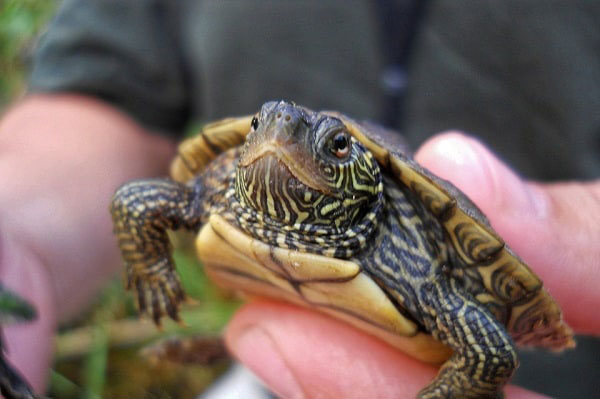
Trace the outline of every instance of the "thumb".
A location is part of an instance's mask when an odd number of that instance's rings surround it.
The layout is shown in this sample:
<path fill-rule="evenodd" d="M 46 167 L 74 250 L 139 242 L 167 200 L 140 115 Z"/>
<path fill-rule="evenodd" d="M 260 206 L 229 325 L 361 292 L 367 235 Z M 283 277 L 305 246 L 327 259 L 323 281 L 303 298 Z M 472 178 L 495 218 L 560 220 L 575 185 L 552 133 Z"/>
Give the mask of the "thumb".
<path fill-rule="evenodd" d="M 479 141 L 463 134 L 451 132 L 436 136 L 425 143 L 416 153 L 415 158 L 418 162 L 438 176 L 450 181 L 468 196 L 484 213 L 501 236 L 511 244 L 513 236 L 518 237 L 522 227 L 514 228 L 524 223 L 531 224 L 544 223 L 547 216 L 547 199 L 544 192 L 537 187 L 526 182 L 502 162 Z"/>
<path fill-rule="evenodd" d="M 489 219 L 491 224 L 500 235 L 542 279 L 547 289 L 559 302 L 570 325 L 581 333 L 600 333 L 600 318 L 590 317 L 589 309 L 600 307 L 600 297 L 596 289 L 600 279 L 600 248 L 598 244 L 600 240 L 600 182 L 580 183 L 539 184 L 522 179 L 479 141 L 460 133 L 447 133 L 436 136 L 424 144 L 415 155 L 416 160 L 435 174 L 450 181 L 470 197 Z"/>
<path fill-rule="evenodd" d="M 510 217 L 524 214 L 528 217 L 543 217 L 544 200 L 539 191 L 532 188 L 503 163 L 480 142 L 473 138 L 460 133 L 451 132 L 436 136 L 428 141 L 420 148 L 415 157 L 417 161 L 437 175 L 451 182 L 469 196 L 485 214 L 495 215 L 495 210 L 500 210 L 504 213 L 508 212 Z"/>

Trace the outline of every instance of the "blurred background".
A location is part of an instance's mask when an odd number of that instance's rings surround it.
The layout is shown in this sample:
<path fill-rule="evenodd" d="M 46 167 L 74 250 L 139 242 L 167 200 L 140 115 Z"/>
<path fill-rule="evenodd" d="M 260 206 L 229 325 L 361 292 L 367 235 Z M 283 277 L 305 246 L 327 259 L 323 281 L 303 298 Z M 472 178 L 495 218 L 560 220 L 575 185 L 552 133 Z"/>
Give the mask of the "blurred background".
<path fill-rule="evenodd" d="M 176 253 L 176 260 L 186 290 L 197 302 L 184 309 L 183 316 L 188 326 L 182 327 L 166 322 L 163 331 L 158 331 L 151 323 L 137 319 L 131 294 L 124 291 L 121 279 L 117 278 L 108 286 L 91 309 L 76 320 L 62 327 L 56 339 L 56 361 L 52 370 L 48 395 L 55 398 L 189 398 L 202 391 L 228 368 L 229 362 L 217 338 L 224 325 L 239 304 L 238 300 L 212 286 L 205 277 L 186 243 L 190 238 L 182 238 L 183 248 Z M 521 365 L 514 382 L 525 387 L 560 397 L 579 398 L 600 397 L 600 345 L 595 338 L 579 337 L 577 350 L 559 356 L 537 351 L 524 351 L 521 357 Z M 59 2 L 55 0 L 1 0 L 0 5 L 0 112 L 24 93 L 28 62 L 36 41 Z M 184 336 L 198 333 L 206 338 L 207 350 L 214 354 L 201 365 L 187 366 L 169 362 L 156 362 L 151 350 L 140 351 L 170 335 Z M 595 314 L 595 310 L 590 309 L 590 314 Z"/>
<path fill-rule="evenodd" d="M 28 57 L 34 45 L 38 33 L 43 28 L 55 9 L 57 2 L 52 0 L 45 1 L 41 0 L 3 0 L 0 5 L 0 110 L 4 109 L 11 100 L 22 94 L 25 86 L 26 68 Z"/>
<path fill-rule="evenodd" d="M 166 399 L 171 398 L 192 398 L 201 392 L 228 368 L 229 362 L 220 341 L 220 332 L 240 302 L 229 294 L 222 292 L 208 282 L 186 242 L 186 237 L 181 237 L 183 248 L 176 253 L 176 260 L 186 292 L 197 302 L 184 308 L 182 315 L 186 323 L 185 327 L 166 321 L 161 332 L 151 322 L 137 318 L 132 295 L 124 290 L 121 276 L 116 277 L 106 288 L 91 308 L 77 319 L 61 327 L 56 340 L 56 360 L 50 375 L 49 397 L 64 399 L 128 398 Z M 60 1 L 51 0 L 0 0 L 0 114 L 25 92 L 29 60 L 38 38 Z M 174 362 L 156 360 L 152 346 L 168 337 L 183 337 L 189 335 L 199 335 L 207 339 L 198 345 L 206 345 L 205 352 L 210 355 L 198 365 L 184 365 Z"/>

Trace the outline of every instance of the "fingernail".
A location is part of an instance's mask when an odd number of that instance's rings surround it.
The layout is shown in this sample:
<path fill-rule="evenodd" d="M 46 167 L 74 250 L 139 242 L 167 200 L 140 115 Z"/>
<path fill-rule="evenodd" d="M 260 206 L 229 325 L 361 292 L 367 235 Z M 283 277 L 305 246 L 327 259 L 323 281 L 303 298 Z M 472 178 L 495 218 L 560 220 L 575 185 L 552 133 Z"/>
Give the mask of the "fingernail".
<path fill-rule="evenodd" d="M 249 368 L 267 385 L 277 394 L 286 399 L 302 399 L 305 397 L 294 375 L 286 363 L 284 358 L 275 341 L 269 333 L 260 327 L 253 326 L 245 330 L 237 337 L 230 341 L 230 348 L 236 357 Z"/>
<path fill-rule="evenodd" d="M 434 173 L 443 178 L 447 179 L 476 200 L 488 201 L 487 195 L 492 187 L 488 165 L 482 158 L 481 152 L 477 148 L 480 143 L 470 137 L 458 132 L 450 132 L 435 137 L 426 142 L 417 154 L 417 160 Z"/>
<path fill-rule="evenodd" d="M 480 178 L 488 180 L 490 200 L 495 202 L 496 209 L 501 209 L 515 217 L 525 216 L 530 217 L 541 217 L 544 213 L 545 205 L 545 197 L 530 183 L 524 179 L 514 170 L 486 147 L 478 142 L 474 142 L 472 150 L 478 154 L 479 162 L 482 167 Z"/>

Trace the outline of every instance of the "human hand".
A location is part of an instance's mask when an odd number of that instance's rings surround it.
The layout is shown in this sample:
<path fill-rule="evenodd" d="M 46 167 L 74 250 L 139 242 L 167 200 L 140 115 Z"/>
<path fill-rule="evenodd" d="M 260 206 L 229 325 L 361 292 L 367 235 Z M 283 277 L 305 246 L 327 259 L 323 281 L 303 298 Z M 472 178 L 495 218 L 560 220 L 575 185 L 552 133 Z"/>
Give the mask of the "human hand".
<path fill-rule="evenodd" d="M 36 95 L 20 103 L 7 113 L 0 123 L 0 251 L 0 277 L 2 282 L 36 307 L 39 319 L 31 323 L 5 328 L 7 352 L 13 365 L 22 373 L 38 392 L 43 392 L 52 350 L 52 340 L 57 322 L 75 314 L 96 295 L 98 290 L 121 265 L 108 211 L 108 203 L 117 186 L 130 179 L 166 173 L 168 163 L 174 154 L 174 145 L 168 139 L 148 134 L 127 116 L 98 101 L 75 95 Z"/>
<path fill-rule="evenodd" d="M 561 305 L 567 322 L 579 333 L 600 334 L 600 317 L 591 317 L 589 310 L 600 307 L 600 295 L 597 290 L 600 279 L 600 228 L 600 182 L 584 183 L 541 184 L 522 180 L 479 142 L 461 134 L 451 133 L 438 136 L 426 143 L 416 154 L 416 159 L 437 175 L 451 181 L 469 196 L 489 218 L 492 225 L 505 240 L 532 268 L 543 280 L 547 289 Z M 435 375 L 437 369 L 419 362 L 364 333 L 329 317 L 296 306 L 265 301 L 249 303 L 238 312 L 228 327 L 225 340 L 233 354 L 256 373 L 269 387 L 284 398 L 364 398 L 368 397 L 413 398 Z M 505 391 L 508 399 L 525 398 L 538 398 L 543 396 L 510 385 Z"/>

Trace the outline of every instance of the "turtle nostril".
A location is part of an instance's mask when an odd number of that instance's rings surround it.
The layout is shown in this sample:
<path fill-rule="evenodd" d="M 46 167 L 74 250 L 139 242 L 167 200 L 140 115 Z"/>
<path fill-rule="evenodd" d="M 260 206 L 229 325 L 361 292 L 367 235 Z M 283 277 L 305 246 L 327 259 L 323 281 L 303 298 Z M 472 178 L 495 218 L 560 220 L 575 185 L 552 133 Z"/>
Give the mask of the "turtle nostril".
<path fill-rule="evenodd" d="M 302 120 L 303 116 L 301 110 L 296 107 L 289 104 L 284 104 L 280 108 L 275 110 L 273 115 L 273 119 L 280 128 L 291 129 L 295 129 Z"/>

